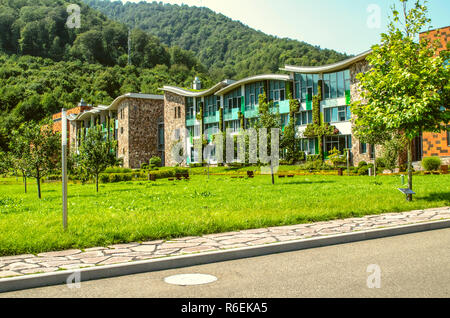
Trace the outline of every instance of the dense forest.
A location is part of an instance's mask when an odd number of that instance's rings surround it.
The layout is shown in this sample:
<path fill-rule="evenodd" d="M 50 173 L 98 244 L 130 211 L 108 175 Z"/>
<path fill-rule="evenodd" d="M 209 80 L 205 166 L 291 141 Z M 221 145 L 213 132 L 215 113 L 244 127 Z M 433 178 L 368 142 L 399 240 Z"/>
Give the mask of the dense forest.
<path fill-rule="evenodd" d="M 204 66 L 200 64 L 193 53 L 176 47 L 168 47 L 160 42 L 157 38 L 137 29 L 131 31 L 132 46 L 131 65 L 127 67 L 128 28 L 121 23 L 112 21 L 100 13 L 77 1 L 47 0 L 0 0 L 0 117 L 0 149 L 6 147 L 10 131 L 25 121 L 38 121 L 58 111 L 63 107 L 72 108 L 83 98 L 88 102 L 94 104 L 108 104 L 119 95 L 130 92 L 161 93 L 158 89 L 166 84 L 189 86 L 195 76 L 199 76 L 206 85 L 212 84 Z M 80 29 L 71 29 L 66 27 L 68 5 L 73 2 L 80 4 L 82 17 Z"/>
<path fill-rule="evenodd" d="M 195 52 L 200 61 L 210 69 L 210 74 L 214 79 L 219 80 L 226 78 L 239 79 L 251 75 L 269 72 L 278 72 L 279 67 L 285 64 L 317 66 L 332 63 L 342 60 L 348 56 L 332 50 L 324 49 L 291 39 L 282 39 L 262 33 L 206 8 L 173 5 L 154 2 L 150 3 L 145 2 L 135 3 L 128 2 L 124 5 L 121 1 L 83 0 L 90 6 L 102 12 L 112 19 L 119 21 L 133 28 L 138 28 L 158 37 L 165 44 L 171 46 L 177 46 L 190 51 Z"/>
<path fill-rule="evenodd" d="M 108 104 L 119 95 L 130 92 L 161 93 L 157 89 L 167 84 L 188 87 L 196 75 L 200 77 L 205 87 L 225 78 L 239 79 L 244 76 L 269 72 L 276 72 L 283 63 L 318 65 L 338 61 L 346 56 L 330 50 L 324 50 L 294 40 L 280 39 L 261 33 L 207 9 L 151 3 L 126 4 L 97 1 L 65 0 L 0 0 L 0 117 L 0 149 L 6 148 L 10 131 L 26 121 L 38 121 L 57 112 L 63 107 L 72 108 L 83 98 L 92 105 Z M 71 4 L 78 4 L 81 9 L 81 28 L 70 28 L 66 25 L 69 15 L 67 8 Z M 128 65 L 128 37 L 129 31 L 131 40 L 131 65 Z"/>

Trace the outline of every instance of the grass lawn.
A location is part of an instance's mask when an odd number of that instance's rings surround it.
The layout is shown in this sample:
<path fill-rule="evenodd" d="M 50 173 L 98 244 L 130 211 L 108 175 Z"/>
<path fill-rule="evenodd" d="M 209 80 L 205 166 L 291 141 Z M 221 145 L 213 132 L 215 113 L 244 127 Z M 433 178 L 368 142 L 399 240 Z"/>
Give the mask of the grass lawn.
<path fill-rule="evenodd" d="M 161 239 L 264 227 L 286 225 L 391 212 L 397 212 L 450 205 L 450 176 L 444 175 L 414 176 L 414 189 L 417 193 L 412 203 L 406 202 L 405 196 L 398 191 L 401 181 L 399 176 L 358 177 L 318 176 L 297 176 L 292 179 L 276 179 L 276 185 L 271 185 L 270 176 L 258 176 L 254 179 L 233 179 L 228 176 L 211 176 L 209 182 L 206 176 L 194 175 L 190 181 L 131 182 L 101 185 L 99 194 L 95 194 L 95 185 L 69 184 L 69 231 L 62 231 L 61 183 L 46 183 L 42 185 L 42 200 L 38 200 L 34 183 L 29 183 L 28 194 L 24 194 L 23 185 L 14 178 L 0 179 L 0 255 L 9 255 L 109 245 L 115 243 Z"/>

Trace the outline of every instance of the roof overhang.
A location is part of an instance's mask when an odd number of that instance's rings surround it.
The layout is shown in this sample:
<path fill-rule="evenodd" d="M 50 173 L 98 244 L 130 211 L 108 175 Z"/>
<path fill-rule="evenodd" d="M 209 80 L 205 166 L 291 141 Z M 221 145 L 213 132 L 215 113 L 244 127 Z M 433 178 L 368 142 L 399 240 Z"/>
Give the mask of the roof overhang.
<path fill-rule="evenodd" d="M 155 100 L 164 100 L 164 96 L 162 95 L 143 94 L 139 93 L 128 93 L 118 97 L 108 106 L 100 105 L 89 110 L 72 117 L 67 117 L 71 121 L 77 121 L 81 120 L 90 119 L 92 115 L 97 115 L 103 111 L 114 111 L 118 109 L 118 107 L 122 101 L 128 98 L 142 99 Z"/>
<path fill-rule="evenodd" d="M 215 95 L 222 95 L 227 93 L 243 85 L 266 80 L 272 80 L 287 81 L 291 80 L 289 75 L 279 74 L 265 74 L 263 75 L 259 75 L 245 78 L 234 83 L 216 92 Z"/>
<path fill-rule="evenodd" d="M 287 65 L 283 68 L 279 70 L 290 72 L 309 74 L 328 73 L 333 72 L 340 71 L 347 68 L 351 65 L 360 61 L 364 60 L 373 50 L 369 50 L 356 56 L 343 61 L 328 65 L 322 66 L 297 66 Z"/>
<path fill-rule="evenodd" d="M 174 94 L 186 97 L 203 97 L 211 95 L 215 93 L 221 89 L 229 85 L 234 83 L 236 81 L 230 80 L 225 80 L 221 82 L 220 82 L 209 89 L 205 90 L 197 91 L 193 91 L 178 87 L 172 86 L 165 86 L 162 88 L 159 89 L 166 92 L 174 93 Z"/>

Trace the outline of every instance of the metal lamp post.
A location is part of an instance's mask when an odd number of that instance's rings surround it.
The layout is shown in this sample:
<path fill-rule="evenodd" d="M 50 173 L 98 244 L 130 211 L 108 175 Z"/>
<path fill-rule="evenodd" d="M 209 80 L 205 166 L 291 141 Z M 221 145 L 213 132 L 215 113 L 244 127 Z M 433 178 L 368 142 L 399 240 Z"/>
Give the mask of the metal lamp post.
<path fill-rule="evenodd" d="M 67 116 L 66 111 L 63 107 L 62 112 L 62 193 L 63 215 L 63 226 L 64 230 L 67 230 L 67 173 Z"/>

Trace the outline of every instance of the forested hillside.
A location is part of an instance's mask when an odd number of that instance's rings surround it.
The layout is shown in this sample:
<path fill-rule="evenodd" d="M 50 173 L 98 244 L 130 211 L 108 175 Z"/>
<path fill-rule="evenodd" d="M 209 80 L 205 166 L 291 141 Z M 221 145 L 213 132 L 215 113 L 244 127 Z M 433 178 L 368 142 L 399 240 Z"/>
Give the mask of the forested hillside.
<path fill-rule="evenodd" d="M 268 72 L 277 72 L 280 66 L 287 64 L 316 66 L 336 62 L 348 57 L 333 50 L 323 49 L 298 41 L 270 36 L 250 28 L 221 14 L 217 14 L 210 9 L 157 3 L 158 2 L 148 3 L 144 2 L 123 4 L 119 1 L 111 2 L 107 0 L 83 0 L 90 6 L 99 10 L 111 18 L 124 23 L 131 27 L 139 28 L 156 36 L 166 44 L 172 46 L 176 45 L 196 53 L 201 62 L 210 68 L 210 72 L 214 79 L 233 78 L 239 79 L 246 76 Z"/>
<path fill-rule="evenodd" d="M 160 42 L 158 38 L 151 36 L 140 30 L 133 30 L 131 34 L 133 51 L 131 56 L 132 66 L 127 66 L 127 46 L 128 28 L 121 23 L 112 21 L 102 14 L 75 0 L 66 1 L 60 0 L 0 0 L 0 117 L 0 148 L 6 148 L 9 132 L 23 122 L 33 120 L 38 121 L 57 112 L 63 107 L 75 107 L 82 97 L 91 104 L 107 104 L 121 94 L 130 92 L 161 93 L 158 89 L 166 84 L 188 86 L 196 76 L 200 76 L 205 85 L 213 84 L 206 72 L 206 68 L 200 64 L 194 54 L 176 47 L 168 47 Z M 81 5 L 81 29 L 70 29 L 65 25 L 68 17 L 67 6 L 73 2 Z"/>

